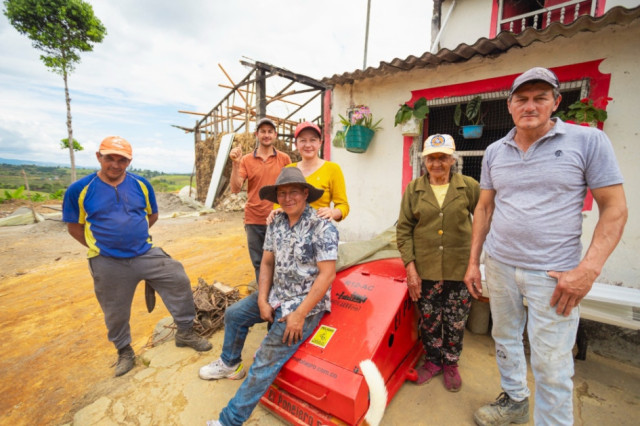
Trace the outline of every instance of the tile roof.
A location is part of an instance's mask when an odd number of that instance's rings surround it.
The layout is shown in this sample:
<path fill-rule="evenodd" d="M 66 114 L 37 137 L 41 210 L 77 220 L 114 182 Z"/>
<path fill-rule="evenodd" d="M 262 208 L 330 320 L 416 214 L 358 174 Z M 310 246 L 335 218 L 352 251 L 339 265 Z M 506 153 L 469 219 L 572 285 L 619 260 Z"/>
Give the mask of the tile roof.
<path fill-rule="evenodd" d="M 445 48 L 434 54 L 426 52 L 419 57 L 411 55 L 404 59 L 395 58 L 389 62 L 382 61 L 377 68 L 369 67 L 364 70 L 357 70 L 323 78 L 321 82 L 330 86 L 345 84 L 351 84 L 355 81 L 376 77 L 391 75 L 400 72 L 432 67 L 445 63 L 463 62 L 477 55 L 486 56 L 504 53 L 513 47 L 525 47 L 537 41 L 547 43 L 560 36 L 569 37 L 583 31 L 596 32 L 610 25 L 626 25 L 640 18 L 640 6 L 632 9 L 616 6 L 603 15 L 596 18 L 585 14 L 570 24 L 566 25 L 556 22 L 544 29 L 538 30 L 529 28 L 518 35 L 505 30 L 492 39 L 480 38 L 472 45 L 460 44 L 453 50 Z"/>

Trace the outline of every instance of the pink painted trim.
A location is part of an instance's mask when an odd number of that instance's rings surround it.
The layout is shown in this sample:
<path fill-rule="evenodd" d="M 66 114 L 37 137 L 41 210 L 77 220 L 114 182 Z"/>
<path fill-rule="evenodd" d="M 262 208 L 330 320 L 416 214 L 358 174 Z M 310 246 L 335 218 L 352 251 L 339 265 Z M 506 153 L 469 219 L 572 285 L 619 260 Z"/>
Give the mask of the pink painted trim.
<path fill-rule="evenodd" d="M 419 97 L 425 97 L 427 100 L 457 96 L 464 96 L 510 89 L 512 82 L 520 73 L 457 84 L 417 90 L 412 92 L 411 100 L 406 102 L 412 105 Z M 556 74 L 561 82 L 578 80 L 584 78 L 591 78 L 589 97 L 593 99 L 608 95 L 609 91 L 611 74 L 604 74 L 599 71 L 599 65 L 605 58 L 592 61 L 551 68 Z M 402 191 L 403 192 L 413 175 L 410 160 L 409 149 L 412 141 L 411 137 L 403 137 Z M 425 121 L 425 129 L 429 127 Z"/>
<path fill-rule="evenodd" d="M 498 0 L 493 0 L 492 5 L 492 9 L 490 22 L 490 26 L 489 37 L 490 39 L 494 38 L 497 34 L 497 25 L 499 8 L 499 4 Z"/>
<path fill-rule="evenodd" d="M 403 195 L 408 183 L 412 180 L 413 174 L 413 170 L 410 164 L 410 149 L 413 142 L 413 137 L 407 136 L 403 136 L 403 157 L 402 180 L 402 185 L 401 192 Z"/>
<path fill-rule="evenodd" d="M 331 135 L 330 126 L 332 118 L 331 115 L 331 103 L 332 91 L 328 89 L 324 92 L 323 105 L 323 130 L 324 148 L 323 146 L 324 159 L 330 161 L 331 157 Z"/>

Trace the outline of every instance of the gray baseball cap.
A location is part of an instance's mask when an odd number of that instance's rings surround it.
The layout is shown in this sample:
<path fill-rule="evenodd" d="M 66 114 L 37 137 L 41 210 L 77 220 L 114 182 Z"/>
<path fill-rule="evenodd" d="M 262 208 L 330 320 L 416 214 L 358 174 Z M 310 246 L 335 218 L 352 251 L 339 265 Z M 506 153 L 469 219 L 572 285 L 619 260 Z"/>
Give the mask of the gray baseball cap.
<path fill-rule="evenodd" d="M 277 131 L 277 128 L 274 122 L 270 119 L 265 117 L 259 120 L 256 125 L 256 133 L 260 127 L 261 126 L 264 124 L 267 124 L 271 126 Z"/>
<path fill-rule="evenodd" d="M 555 73 L 548 69 L 541 67 L 535 67 L 526 71 L 517 77 L 514 81 L 512 87 L 510 91 L 510 96 L 518 90 L 524 84 L 538 81 L 547 83 L 555 89 L 559 88 L 559 81 Z"/>

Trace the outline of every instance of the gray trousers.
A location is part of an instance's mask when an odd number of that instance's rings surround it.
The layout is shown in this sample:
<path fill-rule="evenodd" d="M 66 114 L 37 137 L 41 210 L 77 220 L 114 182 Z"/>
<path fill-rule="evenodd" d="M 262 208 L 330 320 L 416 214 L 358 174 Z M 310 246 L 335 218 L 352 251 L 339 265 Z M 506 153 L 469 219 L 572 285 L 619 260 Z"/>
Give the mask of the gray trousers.
<path fill-rule="evenodd" d="M 89 259 L 89 266 L 94 282 L 94 288 L 97 299 L 103 311 L 108 332 L 108 339 L 115 344 L 116 349 L 120 349 L 132 343 L 129 323 L 133 298 L 137 286 L 140 281 L 146 280 L 160 296 L 171 314 L 178 329 L 191 329 L 195 315 L 195 307 L 190 282 L 181 263 L 173 259 L 160 248 L 154 247 L 143 255 L 127 259 L 108 257 L 100 255 Z"/>

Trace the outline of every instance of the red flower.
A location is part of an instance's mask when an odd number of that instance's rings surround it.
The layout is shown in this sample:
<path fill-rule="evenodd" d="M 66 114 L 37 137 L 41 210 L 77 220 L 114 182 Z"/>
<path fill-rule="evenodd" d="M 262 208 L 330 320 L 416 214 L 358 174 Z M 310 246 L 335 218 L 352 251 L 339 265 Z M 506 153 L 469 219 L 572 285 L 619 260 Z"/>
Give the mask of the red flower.
<path fill-rule="evenodd" d="M 588 104 L 589 102 L 589 98 L 584 98 L 579 101 L 585 104 Z"/>
<path fill-rule="evenodd" d="M 601 109 L 605 109 L 608 104 L 613 98 L 609 97 L 605 97 L 604 96 L 597 98 L 593 103 L 594 106 Z"/>

